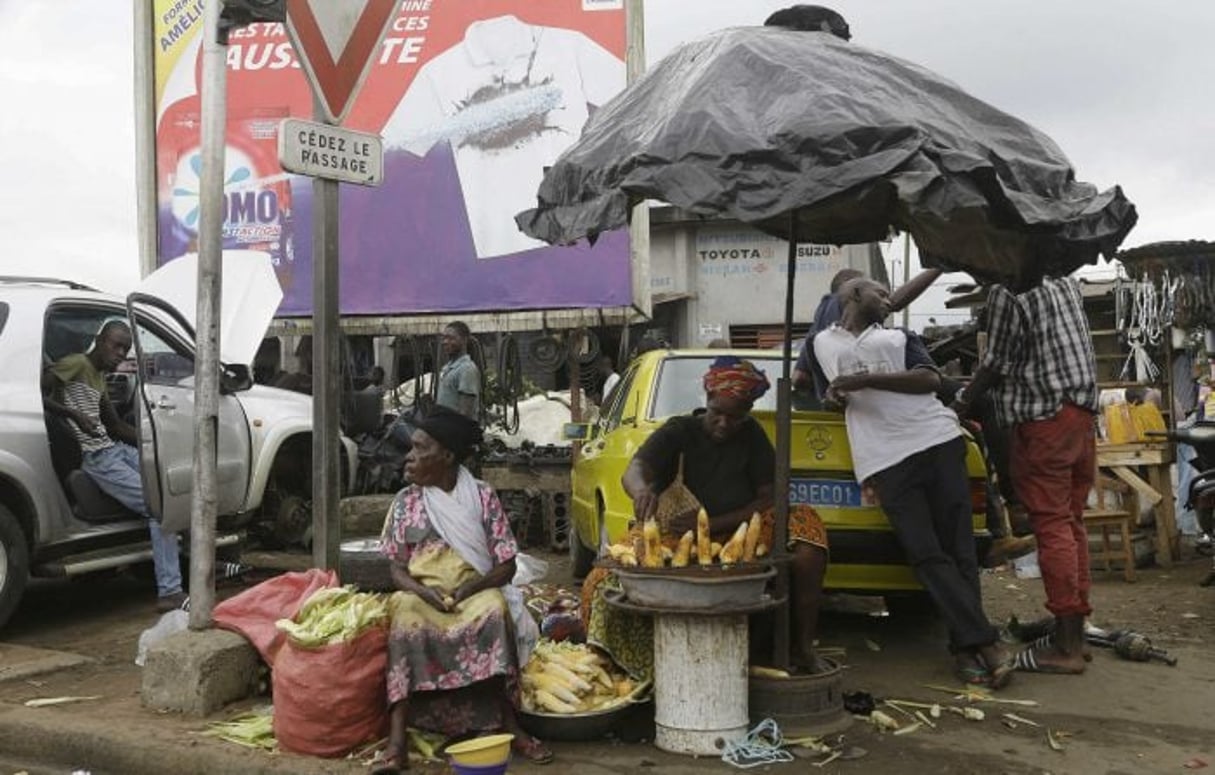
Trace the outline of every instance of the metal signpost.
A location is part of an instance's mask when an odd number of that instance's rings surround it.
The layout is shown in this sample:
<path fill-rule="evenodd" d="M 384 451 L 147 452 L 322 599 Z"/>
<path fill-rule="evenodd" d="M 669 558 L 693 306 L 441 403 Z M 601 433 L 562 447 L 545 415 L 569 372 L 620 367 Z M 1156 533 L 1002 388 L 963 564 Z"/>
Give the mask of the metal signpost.
<path fill-rule="evenodd" d="M 220 30 L 221 4 L 209 2 L 206 6 L 202 62 L 202 98 L 200 216 L 196 324 L 197 368 L 192 484 L 189 591 L 192 602 L 189 618 L 190 629 L 199 630 L 209 627 L 214 601 L 214 566 L 217 511 L 216 474 L 219 383 L 219 333 L 220 307 L 226 106 L 225 37 Z"/>
<path fill-rule="evenodd" d="M 338 563 L 341 525 L 337 514 L 340 490 L 339 417 L 340 369 L 334 365 L 339 364 L 338 181 L 377 186 L 382 177 L 382 150 L 378 137 L 336 128 L 346 116 L 397 9 L 397 0 L 287 0 L 287 32 L 313 91 L 316 123 L 287 119 L 280 126 L 279 157 L 283 168 L 313 177 L 313 485 L 313 560 L 315 566 L 335 569 Z"/>
<path fill-rule="evenodd" d="M 282 0 L 225 0 L 205 5 L 203 29 L 201 95 L 201 164 L 199 202 L 199 251 L 197 277 L 196 326 L 197 361 L 191 515 L 189 593 L 191 601 L 188 626 L 195 631 L 209 628 L 215 600 L 214 566 L 218 501 L 217 484 L 217 443 L 220 379 L 220 336 L 227 104 L 226 62 L 229 30 L 257 21 L 280 20 Z"/>

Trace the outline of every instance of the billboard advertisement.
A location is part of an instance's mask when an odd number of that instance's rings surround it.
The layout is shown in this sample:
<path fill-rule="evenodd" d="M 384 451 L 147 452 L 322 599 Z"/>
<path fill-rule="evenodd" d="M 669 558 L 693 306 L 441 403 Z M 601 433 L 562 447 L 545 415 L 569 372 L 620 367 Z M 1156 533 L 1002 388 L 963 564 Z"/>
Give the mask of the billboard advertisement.
<path fill-rule="evenodd" d="M 625 87 L 625 0 L 402 0 L 344 126 L 383 135 L 384 183 L 376 189 L 342 185 L 340 197 L 340 307 L 343 314 L 394 314 L 628 306 L 633 302 L 627 231 L 605 235 L 594 245 L 550 247 L 517 231 L 514 214 L 533 206 L 543 170 L 576 139 L 590 114 Z M 224 246 L 270 252 L 285 294 L 279 315 L 308 315 L 311 310 L 311 179 L 283 172 L 277 160 L 278 125 L 285 117 L 312 117 L 312 96 L 283 24 L 261 23 L 231 32 L 227 56 L 228 97 Z M 202 0 L 154 0 L 158 263 L 196 250 L 198 219 Z"/>

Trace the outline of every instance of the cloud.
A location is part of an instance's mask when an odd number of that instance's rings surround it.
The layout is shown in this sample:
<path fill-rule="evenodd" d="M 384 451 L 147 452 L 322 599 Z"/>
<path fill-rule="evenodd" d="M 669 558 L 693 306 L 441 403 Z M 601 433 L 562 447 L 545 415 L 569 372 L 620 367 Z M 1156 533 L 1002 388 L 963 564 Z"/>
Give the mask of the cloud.
<path fill-rule="evenodd" d="M 139 278 L 135 220 L 133 89 L 131 82 L 132 18 L 129 4 L 58 0 L 52 3 L 7 3 L 0 6 L 0 165 L 0 253 L 4 258 L 4 273 L 62 276 L 114 291 L 126 291 Z"/>
<path fill-rule="evenodd" d="M 965 0 L 844 0 L 826 3 L 848 17 L 857 43 L 914 61 L 953 80 L 978 97 L 1027 121 L 1053 137 L 1073 162 L 1079 177 L 1103 188 L 1120 183 L 1141 211 L 1140 224 L 1126 241 L 1128 246 L 1161 239 L 1215 239 L 1215 104 L 1205 96 L 1215 79 L 1215 56 L 1210 56 L 1210 30 L 1215 29 L 1215 3 L 1188 2 L 1144 4 L 1127 0 L 1023 0 L 1015 4 Z M 0 256 L 33 270 L 128 287 L 138 274 L 135 221 L 131 5 L 111 0 L 0 0 L 0 215 Z M 755 24 L 795 0 L 645 0 L 647 57 L 653 63 L 682 41 L 728 26 Z"/>

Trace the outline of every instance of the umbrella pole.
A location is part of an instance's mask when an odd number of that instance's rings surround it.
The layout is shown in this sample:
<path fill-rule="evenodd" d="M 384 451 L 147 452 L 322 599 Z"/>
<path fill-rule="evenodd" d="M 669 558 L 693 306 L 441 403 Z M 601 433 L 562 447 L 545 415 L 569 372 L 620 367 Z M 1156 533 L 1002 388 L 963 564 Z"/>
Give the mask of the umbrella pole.
<path fill-rule="evenodd" d="M 776 609 L 774 627 L 774 666 L 783 669 L 788 667 L 790 648 L 789 569 L 787 550 L 791 451 L 791 376 L 792 340 L 797 244 L 797 216 L 791 212 L 789 216 L 788 243 L 782 374 L 777 383 L 776 436 L 776 465 L 774 487 L 774 507 L 773 554 L 779 560 L 776 581 L 776 597 L 785 602 Z"/>

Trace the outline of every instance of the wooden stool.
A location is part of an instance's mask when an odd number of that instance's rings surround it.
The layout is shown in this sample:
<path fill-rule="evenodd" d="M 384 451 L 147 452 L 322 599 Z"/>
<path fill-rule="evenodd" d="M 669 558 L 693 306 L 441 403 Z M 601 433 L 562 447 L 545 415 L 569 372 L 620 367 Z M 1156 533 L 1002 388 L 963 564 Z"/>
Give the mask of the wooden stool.
<path fill-rule="evenodd" d="M 1107 572 L 1113 572 L 1111 560 L 1119 560 L 1123 563 L 1125 580 L 1132 583 L 1135 579 L 1135 561 L 1132 534 L 1132 528 L 1138 516 L 1138 496 L 1132 488 L 1121 482 L 1102 477 L 1098 467 L 1094 481 L 1096 508 L 1086 509 L 1082 517 L 1087 532 L 1098 528 L 1101 532 L 1101 552 L 1090 552 L 1090 560 L 1102 560 Z M 1124 502 L 1129 508 L 1107 508 L 1105 494 L 1108 489 L 1122 492 Z M 1117 546 L 1111 545 L 1111 533 L 1115 529 L 1120 540 Z"/>

